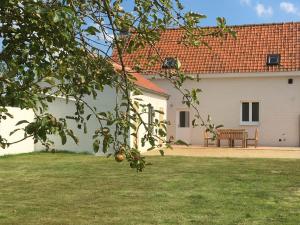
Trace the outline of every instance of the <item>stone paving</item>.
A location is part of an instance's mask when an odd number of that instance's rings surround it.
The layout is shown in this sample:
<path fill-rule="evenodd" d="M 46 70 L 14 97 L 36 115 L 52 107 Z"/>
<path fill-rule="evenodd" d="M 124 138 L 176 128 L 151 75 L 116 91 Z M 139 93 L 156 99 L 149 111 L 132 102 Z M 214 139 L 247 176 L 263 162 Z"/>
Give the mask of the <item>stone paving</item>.
<path fill-rule="evenodd" d="M 194 146 L 173 146 L 173 149 L 166 149 L 164 152 L 166 156 L 181 156 L 204 157 L 218 157 L 241 158 L 289 158 L 300 159 L 300 148 L 292 147 L 291 148 L 287 147 L 269 147 L 247 148 L 248 149 L 242 148 L 226 148 L 206 147 L 198 146 L 192 145 Z M 160 155 L 159 150 L 155 150 L 144 153 L 144 155 L 148 156 L 153 155 Z"/>

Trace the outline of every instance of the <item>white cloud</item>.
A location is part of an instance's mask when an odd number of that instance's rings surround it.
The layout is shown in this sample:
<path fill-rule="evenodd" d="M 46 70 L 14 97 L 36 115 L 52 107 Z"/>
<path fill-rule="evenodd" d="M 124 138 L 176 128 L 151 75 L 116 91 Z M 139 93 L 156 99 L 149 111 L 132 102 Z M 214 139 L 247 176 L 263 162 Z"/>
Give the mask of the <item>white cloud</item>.
<path fill-rule="evenodd" d="M 273 15 L 273 10 L 271 6 L 269 6 L 267 7 L 260 3 L 258 3 L 255 8 L 256 12 L 258 16 L 262 17 L 264 16 L 269 17 Z"/>
<path fill-rule="evenodd" d="M 287 2 L 281 2 L 280 5 L 280 9 L 287 13 L 295 14 L 299 13 L 298 10 L 293 3 Z"/>
<path fill-rule="evenodd" d="M 265 6 L 265 5 L 261 3 L 253 4 L 253 1 L 251 0 L 240 0 L 240 4 L 243 5 L 247 6 L 255 11 L 258 16 L 261 17 L 271 17 L 273 14 L 273 10 L 272 6 Z"/>
<path fill-rule="evenodd" d="M 240 0 L 240 3 L 243 5 L 251 6 L 251 0 Z"/>

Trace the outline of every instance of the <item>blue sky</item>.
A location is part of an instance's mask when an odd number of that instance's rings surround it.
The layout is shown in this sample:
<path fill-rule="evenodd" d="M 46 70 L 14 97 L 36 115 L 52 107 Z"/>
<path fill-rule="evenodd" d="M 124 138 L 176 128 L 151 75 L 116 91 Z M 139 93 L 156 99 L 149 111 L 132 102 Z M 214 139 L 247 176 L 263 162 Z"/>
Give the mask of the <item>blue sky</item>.
<path fill-rule="evenodd" d="M 186 11 L 193 11 L 205 14 L 208 18 L 203 20 L 201 26 L 213 26 L 216 24 L 215 19 L 217 16 L 226 17 L 228 25 L 255 24 L 263 23 L 292 22 L 300 21 L 300 0 L 181 0 L 184 6 Z M 123 6 L 126 10 L 130 10 L 135 0 L 124 0 Z M 2 41 L 0 38 L 0 51 L 2 46 Z"/>
<path fill-rule="evenodd" d="M 300 21 L 300 0 L 181 0 L 187 11 L 188 10 L 199 12 L 205 14 L 208 18 L 204 20 L 202 25 L 206 26 L 210 26 L 215 25 L 215 17 L 221 16 L 226 18 L 229 25 L 234 25 L 260 23 L 286 22 L 295 21 Z M 125 3 L 124 7 L 132 5 L 133 0 L 125 0 L 124 3 Z"/>

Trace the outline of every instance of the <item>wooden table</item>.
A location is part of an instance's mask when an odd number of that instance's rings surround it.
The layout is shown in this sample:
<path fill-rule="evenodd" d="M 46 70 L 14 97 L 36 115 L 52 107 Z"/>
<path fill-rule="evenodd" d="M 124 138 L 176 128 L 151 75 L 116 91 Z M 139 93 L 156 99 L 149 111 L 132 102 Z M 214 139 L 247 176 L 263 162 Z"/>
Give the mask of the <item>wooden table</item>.
<path fill-rule="evenodd" d="M 221 144 L 221 140 L 227 140 L 228 142 L 228 146 L 230 147 L 234 147 L 235 144 L 234 143 L 235 140 L 241 140 L 242 142 L 242 147 L 245 148 L 246 146 L 246 141 L 248 134 L 246 130 L 244 129 L 218 129 L 217 132 L 217 145 L 219 148 Z"/>

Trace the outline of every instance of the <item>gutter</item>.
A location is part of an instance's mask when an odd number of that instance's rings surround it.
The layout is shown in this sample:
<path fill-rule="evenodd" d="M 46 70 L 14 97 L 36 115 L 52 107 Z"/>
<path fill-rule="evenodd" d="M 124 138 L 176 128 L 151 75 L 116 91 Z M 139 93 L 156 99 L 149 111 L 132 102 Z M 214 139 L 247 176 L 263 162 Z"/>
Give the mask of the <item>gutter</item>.
<path fill-rule="evenodd" d="M 166 98 L 168 100 L 170 96 L 169 94 L 158 92 L 144 87 L 138 86 L 140 90 L 143 90 L 149 93 L 159 95 Z"/>
<path fill-rule="evenodd" d="M 193 73 L 195 74 L 186 73 L 186 75 L 196 78 L 202 79 L 203 78 L 209 78 L 213 79 L 224 78 L 261 78 L 280 77 L 299 77 L 300 75 L 300 71 L 291 71 L 287 72 L 256 72 L 238 73 L 240 72 L 234 73 L 210 73 L 202 74 Z M 146 75 L 145 73 L 145 77 L 150 77 L 147 79 L 155 79 L 159 80 L 160 79 L 164 79 L 164 78 L 158 75 L 152 74 L 154 75 Z"/>

